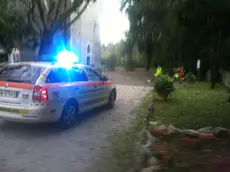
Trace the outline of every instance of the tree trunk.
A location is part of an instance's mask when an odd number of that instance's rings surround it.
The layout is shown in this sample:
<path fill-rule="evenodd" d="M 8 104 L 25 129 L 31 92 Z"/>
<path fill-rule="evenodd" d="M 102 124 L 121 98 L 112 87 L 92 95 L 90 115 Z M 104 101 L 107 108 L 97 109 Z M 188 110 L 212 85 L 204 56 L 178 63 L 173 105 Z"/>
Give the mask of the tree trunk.
<path fill-rule="evenodd" d="M 153 48 L 153 43 L 151 39 L 152 38 L 148 38 L 146 48 L 146 53 L 147 59 L 146 70 L 149 71 L 151 67 L 152 63 Z"/>
<path fill-rule="evenodd" d="M 212 56 L 211 61 L 211 66 L 210 64 L 211 68 L 210 67 L 211 71 L 210 69 L 211 81 L 211 87 L 210 85 L 211 89 L 214 89 L 216 85 L 218 77 L 218 68 L 217 59 L 216 55 L 210 55 Z"/>
<path fill-rule="evenodd" d="M 147 56 L 147 61 L 146 70 L 149 71 L 151 67 L 151 57 Z"/>
<path fill-rule="evenodd" d="M 41 60 L 41 57 L 45 55 L 52 55 L 53 52 L 54 54 L 53 47 L 54 49 L 53 44 L 53 36 L 54 34 L 48 31 L 44 31 L 41 39 L 40 47 L 39 52 L 39 56 L 38 60 Z"/>
<path fill-rule="evenodd" d="M 222 30 L 219 31 L 217 46 L 216 51 L 214 54 L 211 54 L 210 62 L 211 72 L 210 70 L 211 78 L 211 89 L 214 89 L 216 85 L 217 81 L 218 83 L 219 73 L 219 57 L 221 52 L 222 42 Z"/>
<path fill-rule="evenodd" d="M 127 66 L 128 70 L 133 70 L 134 69 L 133 64 L 133 55 L 132 57 L 133 53 L 133 49 L 134 45 L 133 42 L 130 41 L 128 44 L 128 48 L 127 59 Z"/>

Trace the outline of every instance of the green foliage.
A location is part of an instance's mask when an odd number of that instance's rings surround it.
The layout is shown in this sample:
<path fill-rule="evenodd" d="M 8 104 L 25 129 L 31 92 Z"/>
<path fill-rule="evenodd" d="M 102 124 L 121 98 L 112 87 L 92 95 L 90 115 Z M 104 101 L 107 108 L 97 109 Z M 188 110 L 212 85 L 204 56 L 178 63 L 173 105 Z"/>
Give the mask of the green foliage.
<path fill-rule="evenodd" d="M 174 85 L 173 87 L 174 82 L 173 78 L 169 77 L 171 76 L 166 75 L 162 75 L 160 76 L 155 78 L 154 81 L 154 87 L 156 92 L 160 94 L 166 94 L 164 93 L 170 94 L 174 89 Z"/>
<path fill-rule="evenodd" d="M 230 35 L 229 31 L 230 25 L 228 21 L 230 16 L 230 5 L 229 0 L 223 0 L 219 1 L 215 0 L 164 0 L 159 0 L 143 1 L 135 0 L 131 1 L 127 0 L 122 0 L 121 9 L 126 11 L 128 15 L 130 23 L 130 28 L 127 34 L 127 40 L 133 44 L 137 43 L 139 50 L 145 54 L 147 69 L 154 62 L 163 64 L 164 68 L 172 68 L 179 65 L 182 65 L 195 73 L 196 69 L 196 62 L 198 58 L 202 60 L 202 71 L 206 71 L 211 68 L 211 80 L 215 83 L 218 79 L 218 68 L 230 69 L 230 53 L 229 49 L 230 43 L 229 41 Z M 201 74 L 205 79 L 205 72 Z"/>
<path fill-rule="evenodd" d="M 51 0 L 47 1 L 43 0 L 20 0 L 14 1 L 10 0 L 11 3 L 17 3 L 20 8 L 20 13 L 24 13 L 23 14 L 24 19 L 20 21 L 27 20 L 32 34 L 28 36 L 34 37 L 32 39 L 34 46 L 33 48 L 39 48 L 39 57 L 45 55 L 53 53 L 53 49 L 55 49 L 53 42 L 53 40 L 55 33 L 60 32 L 64 33 L 65 40 L 63 41 L 66 47 L 67 45 L 68 47 L 69 41 L 67 30 L 70 26 L 78 20 L 87 8 L 90 3 L 93 3 L 97 0 L 74 0 L 70 1 L 70 0 L 66 1 L 62 0 Z"/>
<path fill-rule="evenodd" d="M 196 77 L 192 72 L 188 72 L 190 73 L 186 74 L 185 79 L 188 83 L 195 83 L 196 81 Z"/>
<path fill-rule="evenodd" d="M 160 0 L 142 1 L 137 0 L 131 1 L 123 0 L 121 5 L 122 5 L 121 9 L 126 10 L 129 17 L 130 24 L 130 28 L 126 39 L 134 45 L 137 44 L 139 51 L 145 54 L 146 68 L 148 71 L 153 64 L 153 62 L 160 61 L 156 58 L 162 59 L 160 54 L 166 50 L 157 46 L 162 42 L 162 38 L 168 39 L 169 34 L 172 29 L 172 24 L 168 28 L 168 23 L 171 23 L 166 19 L 172 16 L 171 12 L 174 8 L 173 5 L 175 0 L 171 0 L 159 1 Z M 156 51 L 160 50 L 160 52 Z"/>
<path fill-rule="evenodd" d="M 119 66 L 123 66 L 127 68 L 125 69 L 132 70 L 137 67 L 145 67 L 145 58 L 143 54 L 139 52 L 137 44 L 135 44 L 131 52 L 128 53 L 128 44 L 121 40 L 121 41 L 115 44 L 108 44 L 107 46 L 103 45 L 101 46 L 102 54 L 102 58 L 105 59 L 107 58 L 112 54 L 116 55 L 116 65 Z M 131 53 L 132 55 L 129 54 Z"/>
<path fill-rule="evenodd" d="M 111 54 L 106 58 L 105 59 L 105 67 L 109 70 L 114 71 L 116 67 L 116 58 L 117 60 L 116 54 L 113 53 Z"/>
<path fill-rule="evenodd" d="M 1 45 L 5 48 L 6 51 L 8 51 L 13 47 L 14 41 L 16 41 L 21 42 L 24 36 L 29 34 L 28 25 L 28 24 L 24 18 L 26 17 L 21 13 L 12 7 L 9 6 L 7 0 L 0 2 L 0 8 L 1 12 L 0 17 L 0 41 Z"/>

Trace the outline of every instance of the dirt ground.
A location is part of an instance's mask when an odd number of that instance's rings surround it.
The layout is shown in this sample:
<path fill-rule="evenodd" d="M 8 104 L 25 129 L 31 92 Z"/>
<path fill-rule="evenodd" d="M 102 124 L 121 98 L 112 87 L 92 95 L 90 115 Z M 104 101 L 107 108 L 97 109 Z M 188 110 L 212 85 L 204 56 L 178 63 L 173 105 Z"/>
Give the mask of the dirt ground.
<path fill-rule="evenodd" d="M 121 68 L 117 68 L 116 71 L 106 71 L 105 73 L 109 78 L 109 79 L 113 81 L 117 84 L 126 85 L 147 86 L 147 80 L 152 78 L 153 72 L 148 72 L 144 69 L 142 68 L 138 68 L 133 71 L 126 71 L 125 69 Z"/>

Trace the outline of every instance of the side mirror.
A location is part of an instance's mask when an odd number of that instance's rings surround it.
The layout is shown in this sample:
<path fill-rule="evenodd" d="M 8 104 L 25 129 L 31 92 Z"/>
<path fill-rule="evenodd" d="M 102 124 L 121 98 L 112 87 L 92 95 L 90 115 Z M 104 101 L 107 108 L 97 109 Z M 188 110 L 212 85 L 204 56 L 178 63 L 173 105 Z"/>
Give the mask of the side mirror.
<path fill-rule="evenodd" d="M 103 80 L 101 81 L 108 81 L 109 80 L 107 76 L 103 75 L 102 75 L 101 79 Z"/>

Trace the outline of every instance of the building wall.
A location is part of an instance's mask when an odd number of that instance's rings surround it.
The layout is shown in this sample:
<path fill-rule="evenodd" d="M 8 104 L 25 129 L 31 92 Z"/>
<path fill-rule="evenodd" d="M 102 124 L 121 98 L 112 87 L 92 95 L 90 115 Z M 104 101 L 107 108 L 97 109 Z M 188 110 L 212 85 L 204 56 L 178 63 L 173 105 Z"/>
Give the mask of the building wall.
<path fill-rule="evenodd" d="M 99 0 L 95 3 L 91 3 L 86 10 L 82 15 L 79 20 L 72 25 L 70 31 L 71 32 L 70 39 L 71 43 L 70 43 L 73 50 L 74 51 L 76 51 L 79 56 L 80 60 L 81 63 L 86 64 L 87 64 L 87 56 L 90 56 L 90 65 L 92 65 L 96 68 L 101 68 L 101 52 L 100 47 L 101 49 L 100 43 L 101 45 L 100 36 L 100 30 L 99 21 L 101 13 L 99 12 L 103 11 L 101 9 L 103 1 L 104 0 Z M 90 46 L 90 53 L 87 53 L 87 47 Z M 76 15 L 77 14 L 72 14 L 71 19 L 73 19 Z"/>

